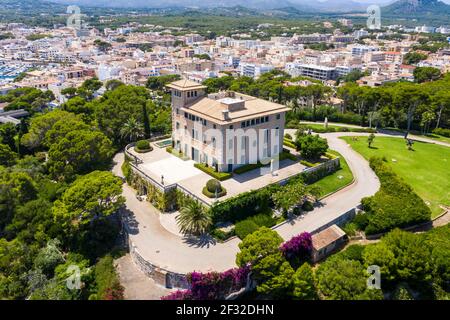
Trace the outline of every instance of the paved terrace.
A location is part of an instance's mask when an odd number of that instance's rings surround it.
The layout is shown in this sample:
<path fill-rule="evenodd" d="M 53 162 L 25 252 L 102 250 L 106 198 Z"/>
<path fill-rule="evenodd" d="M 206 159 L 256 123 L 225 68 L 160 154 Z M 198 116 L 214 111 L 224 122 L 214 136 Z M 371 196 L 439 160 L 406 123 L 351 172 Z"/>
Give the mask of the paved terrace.
<path fill-rule="evenodd" d="M 167 152 L 164 148 L 160 148 L 154 143 L 152 143 L 153 151 L 146 153 L 136 153 L 132 147 L 128 151 L 143 161 L 138 167 L 149 176 L 157 181 L 161 182 L 161 176 L 164 176 L 164 181 L 165 185 L 176 183 L 182 186 L 201 199 L 210 204 L 216 200 L 207 197 L 201 192 L 208 180 L 212 179 L 211 176 L 194 167 L 194 160 L 188 160 L 185 161 Z M 269 184 L 278 182 L 285 179 L 298 174 L 303 171 L 306 167 L 298 162 L 294 162 L 288 159 L 286 159 L 280 162 L 280 166 L 273 176 L 270 172 L 263 175 L 260 174 L 260 170 L 253 170 L 239 175 L 235 175 L 231 178 L 220 183 L 227 189 L 227 195 L 220 198 L 221 201 L 244 192 L 258 189 Z M 270 171 L 270 165 L 264 168 Z"/>

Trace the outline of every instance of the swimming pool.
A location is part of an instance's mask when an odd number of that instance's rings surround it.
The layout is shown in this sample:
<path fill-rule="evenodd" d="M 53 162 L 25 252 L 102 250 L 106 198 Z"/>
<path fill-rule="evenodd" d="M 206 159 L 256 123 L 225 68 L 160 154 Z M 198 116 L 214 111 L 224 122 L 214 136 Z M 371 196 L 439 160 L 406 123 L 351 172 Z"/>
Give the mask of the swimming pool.
<path fill-rule="evenodd" d="M 167 147 L 172 145 L 172 139 L 168 139 L 166 140 L 160 141 L 156 143 L 155 143 L 158 147 L 162 148 Z"/>

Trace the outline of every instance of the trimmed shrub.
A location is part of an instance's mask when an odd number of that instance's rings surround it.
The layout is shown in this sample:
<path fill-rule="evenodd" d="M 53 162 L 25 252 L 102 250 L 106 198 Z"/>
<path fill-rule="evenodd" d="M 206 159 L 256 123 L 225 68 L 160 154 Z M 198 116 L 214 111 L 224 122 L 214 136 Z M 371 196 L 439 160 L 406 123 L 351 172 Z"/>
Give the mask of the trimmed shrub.
<path fill-rule="evenodd" d="M 249 171 L 262 167 L 262 165 L 259 161 L 258 163 L 251 164 L 247 164 L 233 170 L 233 173 L 238 174 L 242 174 Z"/>
<path fill-rule="evenodd" d="M 216 179 L 220 181 L 223 181 L 228 179 L 232 177 L 232 173 L 224 172 L 216 172 L 213 167 L 206 166 L 205 164 L 201 163 L 195 163 L 194 166 L 195 167 L 200 170 L 206 173 Z"/>
<path fill-rule="evenodd" d="M 210 179 L 206 184 L 207 190 L 212 193 L 217 192 L 215 191 L 220 192 L 222 189 L 222 187 L 219 181 L 215 179 Z"/>
<path fill-rule="evenodd" d="M 250 219 L 246 219 L 237 223 L 235 226 L 235 232 L 238 237 L 243 240 L 246 236 L 254 232 L 259 229 L 259 227 L 255 222 Z"/>
<path fill-rule="evenodd" d="M 281 185 L 275 184 L 274 185 L 270 185 L 260 189 L 244 193 L 237 196 L 215 204 L 210 208 L 214 223 L 221 222 L 226 222 L 228 221 L 234 223 L 245 219 L 248 217 L 253 216 L 259 213 L 267 211 L 269 207 L 273 205 L 271 197 L 272 194 L 281 189 Z"/>
<path fill-rule="evenodd" d="M 285 139 L 288 140 L 292 140 L 292 136 L 290 134 L 286 133 L 284 136 Z"/>
<path fill-rule="evenodd" d="M 367 224 L 364 230 L 367 235 L 374 234 L 390 231 L 395 228 L 402 228 L 431 220 L 431 210 L 418 195 L 414 192 L 412 188 L 407 184 L 380 158 L 374 157 L 370 159 L 370 165 L 380 179 L 381 187 L 379 191 L 373 196 L 362 199 L 362 204 L 367 216 Z"/>
<path fill-rule="evenodd" d="M 148 140 L 140 140 L 136 142 L 135 149 L 136 152 L 145 152 L 152 151 L 152 146 L 151 148 L 150 144 Z"/>
<path fill-rule="evenodd" d="M 350 131 L 353 132 L 370 133 L 377 133 L 377 130 L 373 128 L 350 128 Z"/>
<path fill-rule="evenodd" d="M 259 163 L 247 164 L 242 166 L 234 170 L 233 173 L 238 174 L 242 174 L 249 171 L 262 167 L 266 166 L 269 167 L 271 163 L 265 164 L 260 163 L 262 162 L 257 162 Z M 292 161 L 296 161 L 298 160 L 296 156 L 292 155 L 289 150 L 283 148 L 283 152 L 279 154 L 279 158 L 278 161 L 282 161 L 286 159 L 290 159 Z"/>
<path fill-rule="evenodd" d="M 338 162 L 336 166 L 330 167 L 324 166 L 313 171 L 311 171 L 303 172 L 300 176 L 304 181 L 307 184 L 311 184 L 323 178 L 324 177 L 329 175 L 335 172 L 340 169 L 340 162 Z M 314 167 L 317 164 L 313 164 Z"/>
<path fill-rule="evenodd" d="M 291 154 L 289 150 L 286 150 L 286 152 L 283 148 L 283 152 L 279 155 L 279 161 L 284 161 L 282 160 L 288 159 L 295 162 L 296 161 L 298 161 L 298 159 L 295 155 Z"/>
<path fill-rule="evenodd" d="M 284 138 L 283 143 L 284 145 L 291 148 L 296 149 L 296 145 L 291 140 L 285 139 Z"/>
<path fill-rule="evenodd" d="M 331 160 L 337 158 L 338 156 L 332 153 L 328 152 L 326 152 L 325 155 L 327 158 Z"/>
<path fill-rule="evenodd" d="M 216 193 L 214 192 L 210 192 L 206 186 L 202 189 L 202 193 L 206 196 L 210 198 L 214 198 L 216 197 Z M 218 198 L 226 195 L 227 194 L 227 190 L 223 187 L 221 187 L 221 189 L 217 194 L 217 196 Z"/>
<path fill-rule="evenodd" d="M 311 163 L 311 162 L 305 160 L 301 160 L 300 163 L 305 166 L 308 167 L 314 167 L 320 165 L 320 162 L 315 163 Z"/>
<path fill-rule="evenodd" d="M 140 140 L 136 143 L 136 147 L 141 150 L 145 150 L 150 148 L 150 144 L 149 141 L 145 140 Z"/>
<path fill-rule="evenodd" d="M 311 130 L 316 133 L 321 133 L 334 132 L 337 130 L 333 127 L 325 128 L 326 127 L 321 128 L 317 127 L 306 126 L 306 128 Z"/>

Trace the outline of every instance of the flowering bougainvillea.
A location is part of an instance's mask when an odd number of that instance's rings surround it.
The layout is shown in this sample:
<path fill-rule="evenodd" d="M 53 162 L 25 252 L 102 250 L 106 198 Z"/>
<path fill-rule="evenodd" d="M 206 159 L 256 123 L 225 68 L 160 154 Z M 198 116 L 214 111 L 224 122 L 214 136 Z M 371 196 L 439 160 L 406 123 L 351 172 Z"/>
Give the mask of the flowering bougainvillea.
<path fill-rule="evenodd" d="M 207 273 L 193 272 L 187 275 L 187 278 L 191 288 L 188 290 L 179 290 L 161 298 L 164 300 L 217 300 L 224 299 L 229 294 L 242 288 L 246 285 L 247 279 L 250 269 L 247 265 L 246 267 L 236 268 L 230 269 L 224 272 L 211 272 Z"/>
<path fill-rule="evenodd" d="M 194 271 L 186 276 L 190 286 L 190 290 L 179 290 L 161 298 L 164 300 L 219 300 L 224 298 L 231 293 L 237 291 L 246 286 L 247 280 L 251 266 L 249 265 L 239 268 L 235 268 L 222 272 L 213 272 L 203 273 Z M 284 243 L 279 248 L 280 250 L 287 259 L 309 259 L 312 249 L 312 239 L 311 234 L 307 232 L 303 232 Z"/>
<path fill-rule="evenodd" d="M 304 259 L 309 257 L 312 249 L 312 240 L 311 236 L 308 232 L 304 232 L 296 236 L 295 236 L 286 242 L 281 245 L 280 249 L 286 258 L 297 258 Z"/>
<path fill-rule="evenodd" d="M 192 294 L 190 290 L 178 290 L 174 292 L 173 292 L 166 296 L 161 297 L 161 300 L 192 300 Z"/>

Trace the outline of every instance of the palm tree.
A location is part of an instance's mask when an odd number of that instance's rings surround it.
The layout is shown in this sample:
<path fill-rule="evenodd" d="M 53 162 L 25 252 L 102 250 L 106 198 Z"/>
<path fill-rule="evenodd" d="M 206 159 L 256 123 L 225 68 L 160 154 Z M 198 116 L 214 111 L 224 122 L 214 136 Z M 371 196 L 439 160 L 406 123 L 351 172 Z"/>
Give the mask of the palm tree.
<path fill-rule="evenodd" d="M 142 124 L 137 120 L 133 117 L 130 117 L 125 123 L 121 129 L 120 132 L 122 139 L 129 139 L 130 142 L 135 141 L 140 138 L 144 136 L 144 129 Z"/>
<path fill-rule="evenodd" d="M 178 226 L 180 227 L 180 231 L 184 234 L 200 235 L 206 232 L 212 223 L 212 219 L 210 213 L 197 201 L 191 201 L 183 207 L 182 207 L 180 211 L 180 215 L 176 218 Z"/>

